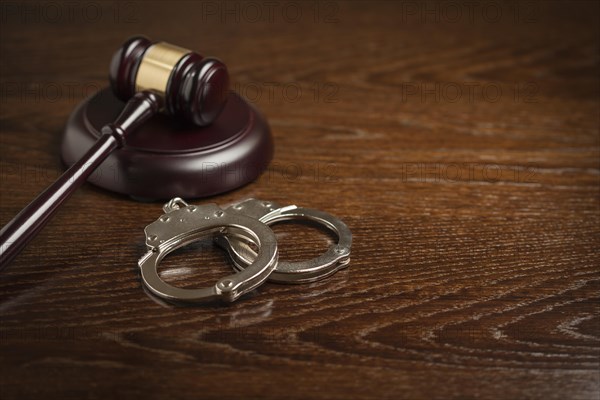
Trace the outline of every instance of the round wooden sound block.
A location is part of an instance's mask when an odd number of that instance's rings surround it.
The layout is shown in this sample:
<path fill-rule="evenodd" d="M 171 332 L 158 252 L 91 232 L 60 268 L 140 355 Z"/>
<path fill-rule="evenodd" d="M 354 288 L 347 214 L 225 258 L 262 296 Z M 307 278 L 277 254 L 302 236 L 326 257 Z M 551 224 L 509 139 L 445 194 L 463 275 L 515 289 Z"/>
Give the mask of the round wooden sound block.
<path fill-rule="evenodd" d="M 205 197 L 229 191 L 255 180 L 268 165 L 273 155 L 273 143 L 268 124 L 258 111 L 235 93 L 231 93 L 225 107 L 215 122 L 208 127 L 199 127 L 167 115 L 157 115 L 128 136 L 124 147 L 115 151 L 97 168 L 88 181 L 100 187 L 140 199 L 168 199 L 174 197 L 190 198 Z M 63 163 L 70 165 L 82 157 L 99 137 L 102 126 L 114 121 L 124 107 L 124 103 L 115 97 L 109 88 L 98 92 L 82 102 L 72 113 L 66 125 L 61 152 Z"/>

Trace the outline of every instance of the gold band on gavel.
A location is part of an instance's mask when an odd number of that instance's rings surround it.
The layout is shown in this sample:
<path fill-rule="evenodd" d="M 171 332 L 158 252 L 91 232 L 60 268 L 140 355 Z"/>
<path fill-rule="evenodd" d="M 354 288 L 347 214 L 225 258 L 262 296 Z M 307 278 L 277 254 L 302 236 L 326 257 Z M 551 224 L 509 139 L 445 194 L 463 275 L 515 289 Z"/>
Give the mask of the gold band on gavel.
<path fill-rule="evenodd" d="M 145 90 L 151 90 L 157 92 L 163 96 L 166 92 L 169 78 L 175 66 L 183 56 L 184 56 L 192 51 L 163 42 L 158 42 L 147 49 L 141 61 L 137 74 L 135 83 L 137 92 Z"/>

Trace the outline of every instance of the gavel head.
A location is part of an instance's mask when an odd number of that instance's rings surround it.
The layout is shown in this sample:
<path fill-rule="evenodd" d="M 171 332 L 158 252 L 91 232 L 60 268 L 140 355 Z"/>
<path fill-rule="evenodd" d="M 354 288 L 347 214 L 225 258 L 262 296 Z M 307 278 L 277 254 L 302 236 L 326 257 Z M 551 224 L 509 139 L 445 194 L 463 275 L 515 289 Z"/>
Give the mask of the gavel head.
<path fill-rule="evenodd" d="M 144 37 L 133 37 L 126 41 L 114 54 L 110 66 L 110 80 L 113 91 L 120 99 L 127 101 L 137 92 L 148 90 L 157 93 L 163 98 L 165 111 L 173 115 L 181 116 L 200 126 L 208 125 L 216 119 L 227 101 L 229 89 L 229 76 L 226 66 L 218 59 L 206 57 L 185 49 L 162 42 L 155 43 Z"/>

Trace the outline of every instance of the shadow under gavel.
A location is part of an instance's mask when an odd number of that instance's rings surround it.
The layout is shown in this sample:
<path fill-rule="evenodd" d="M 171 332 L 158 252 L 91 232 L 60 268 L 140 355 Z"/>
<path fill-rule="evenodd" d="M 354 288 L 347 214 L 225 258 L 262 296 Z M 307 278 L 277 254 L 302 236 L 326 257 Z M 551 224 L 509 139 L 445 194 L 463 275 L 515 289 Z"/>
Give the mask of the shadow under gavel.
<path fill-rule="evenodd" d="M 198 126 L 206 126 L 216 119 L 227 101 L 229 78 L 226 66 L 216 58 L 205 58 L 194 52 L 162 42 L 155 43 L 144 37 L 133 37 L 124 43 L 113 56 L 110 67 L 110 83 L 116 95 L 127 103 L 121 113 L 114 122 L 106 125 L 102 128 L 100 137 L 84 156 L 73 165 L 0 230 L 0 269 L 4 269 L 48 222 L 56 211 L 111 153 L 124 145 L 128 135 L 162 109 L 173 116 L 182 117 Z"/>

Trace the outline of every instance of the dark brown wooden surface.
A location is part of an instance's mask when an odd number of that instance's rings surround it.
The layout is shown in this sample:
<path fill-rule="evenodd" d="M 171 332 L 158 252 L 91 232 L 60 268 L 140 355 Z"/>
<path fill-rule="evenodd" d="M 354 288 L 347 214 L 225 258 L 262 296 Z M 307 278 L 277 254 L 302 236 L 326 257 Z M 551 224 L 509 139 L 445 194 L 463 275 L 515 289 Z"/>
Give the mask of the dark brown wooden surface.
<path fill-rule="evenodd" d="M 86 94 L 106 85 L 111 53 L 130 35 L 141 33 L 221 58 L 229 67 L 235 87 L 267 114 L 276 142 L 276 156 L 267 174 L 244 188 L 205 201 L 226 205 L 249 196 L 321 209 L 342 217 L 354 234 L 351 267 L 322 282 L 301 286 L 267 284 L 234 304 L 178 308 L 157 304 L 142 289 L 136 263 L 144 251 L 143 227 L 159 216 L 161 203 L 141 203 L 85 185 L 0 277 L 0 398 L 284 398 L 597 399 L 599 391 L 600 198 L 599 131 L 599 7 L 597 2 L 470 2 L 431 3 L 401 2 L 258 2 L 256 11 L 232 2 L 107 3 L 1 3 L 0 42 L 0 224 L 4 224 L 62 171 L 58 156 L 62 130 L 69 113 Z M 172 257 L 161 271 L 168 281 L 184 286 L 209 284 L 230 270 L 226 256 L 205 241 Z M 319 254 L 331 239 L 316 229 L 288 224 L 276 227 L 283 258 L 300 260 Z"/>

